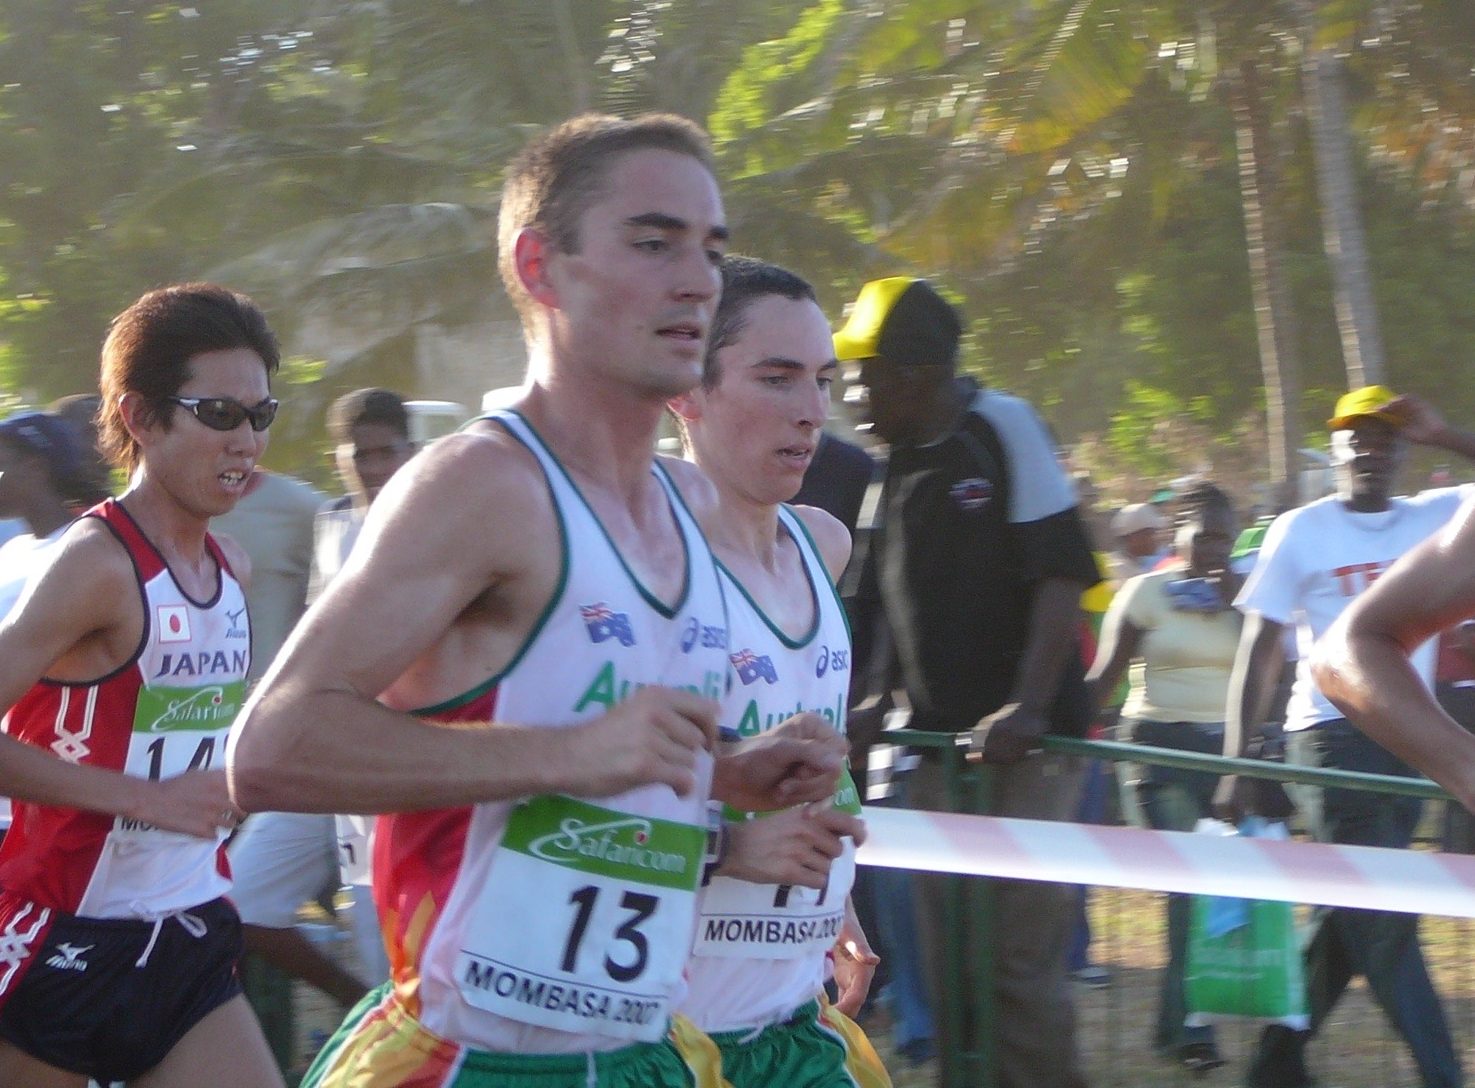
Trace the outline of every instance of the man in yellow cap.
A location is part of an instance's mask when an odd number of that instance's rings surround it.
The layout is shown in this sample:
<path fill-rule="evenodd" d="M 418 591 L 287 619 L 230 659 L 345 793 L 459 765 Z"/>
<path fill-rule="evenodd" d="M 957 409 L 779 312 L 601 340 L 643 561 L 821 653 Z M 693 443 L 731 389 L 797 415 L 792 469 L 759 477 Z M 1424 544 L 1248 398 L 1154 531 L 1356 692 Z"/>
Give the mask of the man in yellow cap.
<path fill-rule="evenodd" d="M 1278 517 L 1267 530 L 1261 550 L 1236 604 L 1246 616 L 1228 697 L 1225 753 L 1239 756 L 1262 724 L 1283 663 L 1282 633 L 1294 621 L 1302 653 L 1285 718 L 1288 758 L 1293 763 L 1395 775 L 1412 774 L 1405 764 L 1352 726 L 1319 690 L 1310 672 L 1308 649 L 1384 570 L 1450 520 L 1465 494 L 1462 488 L 1444 488 L 1400 498 L 1392 493 L 1408 443 L 1436 446 L 1475 460 L 1475 435 L 1449 427 L 1426 401 L 1369 385 L 1341 396 L 1328 422 L 1337 492 Z M 1304 1065 L 1304 1043 L 1321 1025 L 1353 975 L 1363 975 L 1391 1023 L 1407 1043 L 1425 1087 L 1462 1084 L 1460 1067 L 1438 998 L 1430 982 L 1417 939 L 1417 915 L 1336 909 L 1319 913 L 1316 934 L 1307 950 L 1311 1030 L 1303 1033 L 1278 1024 L 1266 1029 L 1249 1072 L 1250 1088 L 1285 1088 L 1313 1083 Z M 1312 829 L 1325 842 L 1407 848 L 1421 812 L 1420 801 L 1364 791 L 1296 791 Z M 1415 664 L 1426 685 L 1433 687 L 1434 644 L 1431 640 L 1415 653 Z M 1220 784 L 1219 800 L 1234 809 L 1241 793 L 1232 777 Z"/>
<path fill-rule="evenodd" d="M 1053 439 L 1029 403 L 955 375 L 962 324 L 953 307 L 925 280 L 896 276 L 865 284 L 845 325 L 834 337 L 836 357 L 858 365 L 870 423 L 891 450 L 871 551 L 877 596 L 891 629 L 915 728 L 971 734 L 975 756 L 996 765 L 992 811 L 998 815 L 1070 821 L 1076 813 L 1083 766 L 1076 758 L 1040 753 L 1042 735 L 1049 732 L 1081 736 L 1091 718 L 1077 643 L 1082 592 L 1099 578 L 1071 483 L 1057 461 Z M 993 930 L 999 1083 L 1007 1088 L 1077 1088 L 1084 1084 L 1075 1048 L 1074 1013 L 1066 956 L 1075 917 L 1074 889 L 1053 883 L 998 881 Z M 963 1038 L 944 1015 L 939 1046 L 945 1055 L 979 1047 L 970 1034 L 978 982 L 966 978 L 962 993 L 943 993 L 943 920 L 947 878 L 922 876 L 914 883 L 925 966 L 937 1010 L 962 1005 Z M 937 811 L 949 807 L 943 762 L 936 750 L 926 750 L 906 786 L 909 805 Z"/>

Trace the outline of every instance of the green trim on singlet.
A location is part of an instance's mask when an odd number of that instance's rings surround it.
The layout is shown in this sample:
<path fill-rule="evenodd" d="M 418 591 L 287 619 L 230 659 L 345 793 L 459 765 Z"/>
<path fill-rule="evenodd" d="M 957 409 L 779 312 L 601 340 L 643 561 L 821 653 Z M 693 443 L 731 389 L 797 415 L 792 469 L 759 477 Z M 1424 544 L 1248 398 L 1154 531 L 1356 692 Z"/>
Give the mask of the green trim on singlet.
<path fill-rule="evenodd" d="M 790 527 L 780 521 L 780 525 L 795 543 L 809 590 L 813 609 L 811 625 L 807 633 L 797 640 L 790 638 L 775 624 L 764 610 L 754 599 L 742 583 L 720 558 L 715 559 L 716 565 L 725 574 L 761 621 L 786 649 L 801 649 L 812 642 L 820 630 L 822 609 L 812 573 L 803 553 L 803 547 L 795 537 Z"/>
<path fill-rule="evenodd" d="M 682 588 L 677 599 L 670 607 L 649 591 L 632 570 L 595 511 L 556 454 L 541 437 L 537 430 L 521 413 L 514 409 L 504 409 L 510 414 L 516 415 L 538 439 L 543 448 L 601 531 L 620 565 L 642 598 L 659 614 L 668 620 L 674 618 L 684 606 L 692 585 L 692 558 L 687 540 L 687 534 L 673 507 L 671 495 L 676 494 L 679 502 L 679 492 L 666 476 L 667 503 L 681 538 L 684 557 L 684 574 Z M 657 463 L 652 467 L 664 474 Z"/>
<path fill-rule="evenodd" d="M 830 589 L 839 612 L 845 623 L 847 638 L 853 638 L 848 611 L 838 591 L 838 578 L 831 578 L 822 552 L 819 548 L 804 520 L 789 504 L 781 504 L 782 508 L 787 509 L 808 542 L 812 553 L 819 564 L 821 570 L 825 572 L 825 583 Z"/>
<path fill-rule="evenodd" d="M 412 715 L 426 717 L 446 713 L 466 705 L 481 697 L 501 682 L 520 662 L 529 651 L 561 601 L 567 586 L 570 566 L 571 544 L 564 516 L 542 462 L 521 437 L 509 429 L 503 428 L 506 433 L 530 451 L 545 477 L 556 518 L 561 546 L 561 560 L 558 580 L 548 602 L 531 630 L 508 663 L 496 674 L 462 694 L 433 705 L 408 711 Z M 495 417 L 482 416 L 477 418 L 495 421 Z"/>

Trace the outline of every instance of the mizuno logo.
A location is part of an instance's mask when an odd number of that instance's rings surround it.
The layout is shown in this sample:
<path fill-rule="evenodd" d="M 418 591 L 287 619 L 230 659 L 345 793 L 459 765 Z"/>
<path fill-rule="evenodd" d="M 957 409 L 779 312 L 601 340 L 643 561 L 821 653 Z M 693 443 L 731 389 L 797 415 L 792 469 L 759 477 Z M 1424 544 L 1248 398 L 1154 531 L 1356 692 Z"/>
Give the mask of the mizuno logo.
<path fill-rule="evenodd" d="M 79 972 L 85 972 L 88 967 L 88 963 L 80 958 L 82 954 L 90 950 L 95 945 L 77 946 L 67 943 L 56 945 L 57 953 L 46 960 L 46 965 L 54 968 Z"/>

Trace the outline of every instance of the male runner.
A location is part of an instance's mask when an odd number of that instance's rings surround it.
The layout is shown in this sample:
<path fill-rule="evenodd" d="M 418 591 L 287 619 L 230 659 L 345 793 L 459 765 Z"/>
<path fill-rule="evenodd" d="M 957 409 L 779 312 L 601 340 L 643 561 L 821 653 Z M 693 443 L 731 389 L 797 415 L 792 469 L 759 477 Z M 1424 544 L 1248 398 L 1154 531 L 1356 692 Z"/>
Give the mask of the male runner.
<path fill-rule="evenodd" d="M 782 505 L 798 491 L 817 446 L 837 365 L 828 325 L 808 282 L 786 270 L 748 257 L 724 259 L 722 295 L 713 323 L 702 386 L 671 401 L 684 430 L 689 455 L 716 487 L 716 505 L 701 513 L 728 599 L 729 661 L 734 669 L 720 721 L 740 736 L 757 736 L 800 709 L 817 713 L 843 734 L 850 674 L 848 625 L 833 583 L 849 559 L 850 535 L 838 520 L 816 507 Z M 853 841 L 848 840 L 820 890 L 714 877 L 701 895 L 697 935 L 682 1012 L 720 1046 L 724 1078 L 735 1088 L 845 1088 L 891 1084 L 864 1034 L 842 1011 L 819 1000 L 832 951 L 842 1006 L 854 1013 L 863 1003 L 876 962 L 848 904 L 855 870 Z M 772 815 L 732 814 L 745 835 L 781 836 L 786 822 L 813 819 L 803 807 Z M 859 815 L 859 798 L 847 772 L 831 804 Z"/>
<path fill-rule="evenodd" d="M 437 443 L 394 477 L 370 510 L 359 545 L 254 698 L 232 760 L 233 787 L 246 807 L 387 812 L 375 832 L 374 883 L 394 975 L 390 986 L 368 996 L 308 1074 L 309 1085 L 685 1085 L 697 1083 L 694 1063 L 665 1040 L 693 932 L 696 888 L 703 870 L 707 792 L 751 810 L 831 797 L 845 746 L 821 721 L 802 717 L 776 740 L 714 761 L 709 754 L 727 662 L 725 607 L 710 551 L 666 475 L 653 467 L 653 445 L 665 400 L 698 383 L 727 231 L 705 134 L 681 118 L 582 116 L 538 137 L 508 168 L 499 223 L 500 270 L 522 316 L 530 356 L 526 395 L 509 411 Z M 813 887 L 823 884 L 823 840 L 764 876 Z"/>
<path fill-rule="evenodd" d="M 233 507 L 264 448 L 276 407 L 268 384 L 279 354 L 264 317 L 249 299 L 212 285 L 195 284 L 150 291 L 114 320 L 102 352 L 103 428 L 111 455 L 132 477 L 123 498 L 103 502 L 69 528 L 0 629 L 0 706 L 9 708 L 0 740 L 0 791 L 15 798 L 14 822 L 0 853 L 0 1085 L 78 1088 L 89 1078 L 154 1086 L 273 1086 L 282 1082 L 234 975 L 240 944 L 239 919 L 223 897 L 230 884 L 220 833 L 237 821 L 220 764 L 229 728 L 243 700 L 251 637 L 240 578 L 243 558 L 207 534 L 208 519 Z"/>

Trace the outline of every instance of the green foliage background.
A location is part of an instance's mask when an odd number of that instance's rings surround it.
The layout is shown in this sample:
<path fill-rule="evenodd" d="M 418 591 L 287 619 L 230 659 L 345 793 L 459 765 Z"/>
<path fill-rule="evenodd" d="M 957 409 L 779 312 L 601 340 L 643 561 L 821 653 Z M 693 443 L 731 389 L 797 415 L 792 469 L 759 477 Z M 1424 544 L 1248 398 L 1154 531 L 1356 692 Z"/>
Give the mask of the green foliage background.
<path fill-rule="evenodd" d="M 95 0 L 0 0 L 0 390 L 12 400 L 40 401 L 93 386 L 97 348 L 110 315 L 152 284 L 215 275 L 262 298 L 294 361 L 283 382 L 298 414 L 269 456 L 275 467 L 320 475 L 321 409 L 336 393 L 372 381 L 436 397 L 437 377 L 406 366 L 419 329 L 473 327 L 501 303 L 490 236 L 502 165 L 534 128 L 582 109 L 675 109 L 707 123 L 717 140 L 737 248 L 789 264 L 814 280 L 834 317 L 865 278 L 905 270 L 934 277 L 963 304 L 971 325 L 967 365 L 988 380 L 1031 397 L 1116 499 L 1138 498 L 1155 481 L 1201 468 L 1231 477 L 1243 496 L 1263 467 L 1263 394 L 1225 73 L 1247 53 L 1265 60 L 1280 157 L 1274 204 L 1287 224 L 1283 262 L 1292 287 L 1304 394 L 1295 415 L 1311 445 L 1343 376 L 1296 62 L 1312 42 L 1343 42 L 1374 285 L 1394 386 L 1431 394 L 1454 421 L 1475 423 L 1474 320 L 1465 301 L 1475 268 L 1470 212 L 1475 18 L 1465 2 L 1153 3 L 1136 0 L 744 0 L 397 0 L 351 5 L 308 0 L 114 4 Z M 302 331 L 326 311 L 379 327 L 333 360 L 303 357 Z"/>

